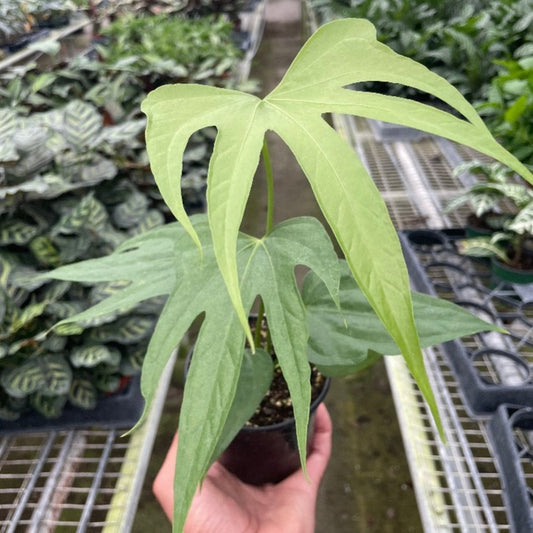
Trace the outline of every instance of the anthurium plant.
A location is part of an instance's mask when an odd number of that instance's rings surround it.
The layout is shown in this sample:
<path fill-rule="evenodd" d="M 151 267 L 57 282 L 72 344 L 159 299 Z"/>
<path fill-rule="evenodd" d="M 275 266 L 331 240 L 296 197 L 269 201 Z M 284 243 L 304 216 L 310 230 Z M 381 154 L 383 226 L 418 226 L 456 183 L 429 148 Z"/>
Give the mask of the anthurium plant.
<path fill-rule="evenodd" d="M 50 275 L 58 279 L 92 281 L 129 280 L 129 286 L 69 321 L 85 320 L 157 295 L 169 295 L 154 332 L 143 364 L 142 387 L 148 413 L 162 372 L 169 357 L 195 319 L 203 317 L 187 379 L 179 422 L 180 442 L 176 467 L 174 529 L 181 532 L 195 489 L 225 443 L 252 414 L 271 378 L 271 367 L 248 323 L 249 312 L 259 296 L 278 363 L 288 384 L 293 405 L 300 455 L 304 465 L 310 397 L 310 360 L 330 375 L 356 371 L 382 355 L 401 352 L 437 420 L 439 412 L 428 381 L 420 346 L 492 327 L 450 303 L 412 294 L 399 240 L 382 198 L 358 156 L 323 118 L 326 113 L 347 113 L 421 129 L 466 144 L 501 161 L 531 181 L 533 177 L 524 166 L 496 142 L 468 102 L 442 78 L 377 41 L 374 27 L 366 20 L 344 19 L 322 26 L 303 47 L 277 88 L 263 99 L 238 91 L 193 84 L 166 85 L 153 91 L 141 105 L 148 118 L 146 140 L 152 169 L 161 194 L 178 221 L 123 242 L 112 255 L 57 269 Z M 346 259 L 340 261 L 324 228 L 313 217 L 294 218 L 273 226 L 274 193 L 265 133 L 272 129 L 287 143 L 308 178 L 319 205 Z M 182 205 L 180 186 L 183 153 L 191 134 L 210 125 L 218 129 L 208 174 L 207 214 L 188 217 Z M 269 201 L 265 234 L 259 237 L 241 234 L 239 229 L 261 152 L 267 171 Z M 434 95 L 455 110 L 450 113 L 415 101 L 353 90 L 351 85 L 367 81 L 400 83 Z M 295 265 L 305 265 L 311 270 L 300 290 L 295 279 Z M 241 393 L 243 389 L 256 391 L 254 395 Z"/>

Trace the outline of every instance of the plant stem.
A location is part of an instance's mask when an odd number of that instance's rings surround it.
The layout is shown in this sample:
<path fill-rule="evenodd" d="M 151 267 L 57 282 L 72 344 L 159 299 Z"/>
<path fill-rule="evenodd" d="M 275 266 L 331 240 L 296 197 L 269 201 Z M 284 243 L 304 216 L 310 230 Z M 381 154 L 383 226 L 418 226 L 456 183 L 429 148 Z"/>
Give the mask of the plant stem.
<path fill-rule="evenodd" d="M 266 140 L 265 138 L 263 145 L 262 152 L 265 172 L 267 184 L 267 205 L 266 228 L 266 234 L 270 233 L 273 227 L 273 219 L 274 197 L 274 190 L 273 175 L 269 152 Z"/>
<path fill-rule="evenodd" d="M 273 216 L 274 190 L 273 175 L 269 152 L 266 140 L 266 138 L 263 143 L 262 153 L 267 185 L 267 205 L 266 226 L 266 230 L 265 234 L 268 235 L 273 228 Z M 262 324 L 265 313 L 263 300 L 260 301 L 255 331 L 254 341 L 256 346 L 261 346 L 261 334 Z M 267 326 L 267 350 L 269 350 L 271 341 Z"/>

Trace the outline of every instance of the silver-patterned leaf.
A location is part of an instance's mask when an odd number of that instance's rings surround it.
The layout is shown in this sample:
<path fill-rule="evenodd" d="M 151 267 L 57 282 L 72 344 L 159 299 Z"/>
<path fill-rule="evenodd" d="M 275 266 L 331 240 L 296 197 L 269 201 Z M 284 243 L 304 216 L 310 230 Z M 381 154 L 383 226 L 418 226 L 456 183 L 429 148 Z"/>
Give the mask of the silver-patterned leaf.
<path fill-rule="evenodd" d="M 0 229 L 0 246 L 6 246 L 12 244 L 20 246 L 27 244 L 38 234 L 40 228 L 26 223 L 20 220 L 9 220 L 3 223 Z"/>
<path fill-rule="evenodd" d="M 112 217 L 116 225 L 121 228 L 131 228 L 139 224 L 142 219 L 146 216 L 148 204 L 147 198 L 142 194 L 134 190 L 125 201 L 114 208 Z"/>
<path fill-rule="evenodd" d="M 49 334 L 41 344 L 42 348 L 49 352 L 56 353 L 63 353 L 67 344 L 67 338 L 63 336 L 59 336 L 55 334 Z"/>
<path fill-rule="evenodd" d="M 44 285 L 47 281 L 41 278 L 37 278 L 39 273 L 33 268 L 24 266 L 17 266 L 12 272 L 9 278 L 9 284 L 13 287 L 20 288 L 31 292 Z"/>
<path fill-rule="evenodd" d="M 118 365 L 121 358 L 121 354 L 117 349 L 111 348 L 102 344 L 96 344 L 94 345 L 86 345 L 75 348 L 70 354 L 70 360 L 73 366 L 77 368 L 83 367 L 88 368 L 92 368 L 102 363 L 106 363 L 110 365 Z"/>
<path fill-rule="evenodd" d="M 103 128 L 100 137 L 100 142 L 107 142 L 111 144 L 115 144 L 128 141 L 137 136 L 146 128 L 146 119 L 137 119 L 135 120 L 130 120 L 120 124 Z"/>
<path fill-rule="evenodd" d="M 89 148 L 94 147 L 98 141 L 102 125 L 102 118 L 94 106 L 82 101 L 77 100 L 69 103 L 64 109 L 63 126 L 62 133 L 71 145 L 78 149 Z"/>
<path fill-rule="evenodd" d="M 120 387 L 121 383 L 121 376 L 116 373 L 103 373 L 105 374 L 100 374 L 95 377 L 95 384 L 98 389 L 99 390 L 106 393 L 112 393 L 116 391 Z"/>
<path fill-rule="evenodd" d="M 87 378 L 75 377 L 72 382 L 71 388 L 69 392 L 69 401 L 75 406 L 83 409 L 90 410 L 95 408 L 98 400 L 98 391 L 91 381 Z"/>
<path fill-rule="evenodd" d="M 122 358 L 120 365 L 120 373 L 126 376 L 130 376 L 138 374 L 141 372 L 142 366 L 146 352 L 147 346 L 143 344 L 137 346 L 129 348 L 127 352 Z"/>
<path fill-rule="evenodd" d="M 58 236 L 54 237 L 54 244 L 56 244 L 60 250 L 60 259 L 62 263 L 71 263 L 83 257 L 89 249 L 92 243 L 90 235 L 87 233 L 81 233 L 74 236 Z"/>
<path fill-rule="evenodd" d="M 105 343 L 113 341 L 123 344 L 134 344 L 148 337 L 152 332 L 155 325 L 156 319 L 144 316 L 137 316 L 134 315 L 121 318 L 110 324 L 97 328 L 93 328 L 90 332 L 88 338 L 93 342 L 98 342 Z"/>
<path fill-rule="evenodd" d="M 29 246 L 30 249 L 37 261 L 39 263 L 46 266 L 55 267 L 60 264 L 61 260 L 59 251 L 49 238 L 45 236 L 39 236 L 32 240 Z"/>
<path fill-rule="evenodd" d="M 54 280 L 45 287 L 42 293 L 42 299 L 49 302 L 53 302 L 65 295 L 72 285 L 72 283 L 67 281 Z"/>
<path fill-rule="evenodd" d="M 91 306 L 120 291 L 132 283 L 126 280 L 121 281 L 119 280 L 103 283 L 99 283 L 91 288 L 89 298 L 89 302 Z"/>
<path fill-rule="evenodd" d="M 45 417 L 51 419 L 58 418 L 62 413 L 65 405 L 68 399 L 68 394 L 56 395 L 47 395 L 39 393 L 35 393 L 30 396 L 30 405 L 38 412 Z"/>
<path fill-rule="evenodd" d="M 98 200 L 95 199 L 93 194 L 88 194 L 81 199 L 75 206 L 61 216 L 60 220 L 55 224 L 51 231 L 52 235 L 57 235 L 61 234 L 66 235 L 79 234 L 85 229 L 91 219 L 93 211 L 99 212 L 103 209 L 105 210 Z M 101 218 L 101 214 L 99 214 L 97 218 Z"/>
<path fill-rule="evenodd" d="M 138 235 L 147 231 L 155 227 L 163 225 L 165 221 L 163 214 L 159 210 L 151 209 L 146 212 L 145 216 L 141 219 L 137 225 L 129 230 L 128 233 L 129 236 L 133 236 Z"/>
<path fill-rule="evenodd" d="M 87 185 L 95 185 L 105 180 L 109 180 L 115 177 L 118 172 L 117 166 L 109 159 L 95 156 L 90 164 L 84 165 L 81 171 L 80 180 Z"/>
<path fill-rule="evenodd" d="M 47 313 L 53 315 L 55 319 L 64 319 L 79 313 L 87 307 L 83 302 L 79 301 L 62 301 L 60 302 L 52 302 L 47 305 L 46 309 Z"/>
<path fill-rule="evenodd" d="M 46 395 L 64 394 L 69 390 L 72 379 L 72 372 L 70 366 L 62 356 L 54 354 L 45 356 L 36 356 L 15 367 L 3 371 L 0 377 L 0 382 L 8 394 L 17 398 L 22 398 L 38 391 Z"/>
<path fill-rule="evenodd" d="M 13 135 L 13 141 L 18 151 L 24 153 L 38 151 L 45 145 L 48 134 L 48 130 L 41 126 L 37 126 L 33 127 L 27 127 L 16 131 Z"/>

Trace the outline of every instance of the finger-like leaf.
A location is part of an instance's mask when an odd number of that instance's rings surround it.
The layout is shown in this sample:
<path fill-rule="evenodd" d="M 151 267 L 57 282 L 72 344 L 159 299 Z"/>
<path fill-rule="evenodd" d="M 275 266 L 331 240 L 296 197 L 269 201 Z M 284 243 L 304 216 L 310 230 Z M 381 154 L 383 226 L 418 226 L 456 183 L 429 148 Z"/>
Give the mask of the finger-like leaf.
<path fill-rule="evenodd" d="M 408 365 L 437 418 L 436 406 L 425 372 L 414 320 L 408 277 L 397 236 L 383 200 L 356 154 L 321 118 L 325 112 L 347 113 L 413 127 L 466 144 L 501 161 L 533 182 L 533 176 L 520 162 L 496 142 L 471 105 L 445 80 L 414 61 L 397 54 L 377 40 L 374 27 L 366 20 L 344 19 L 324 25 L 306 43 L 278 86 L 262 100 L 249 95 L 227 90 L 194 85 L 177 85 L 161 87 L 150 94 L 141 107 L 148 117 L 147 146 L 153 172 L 164 198 L 174 214 L 194 236 L 178 193 L 183 154 L 188 139 L 194 131 L 208 125 L 216 125 L 218 134 L 209 170 L 207 199 L 210 225 L 216 257 L 232 301 L 243 325 L 246 317 L 242 304 L 235 256 L 238 231 L 265 130 L 271 129 L 277 132 L 290 147 L 307 176 L 320 206 L 344 253 L 351 270 L 361 289 L 404 355 Z M 435 96 L 455 110 L 460 116 L 411 100 L 348 89 L 353 83 L 375 81 L 403 84 Z"/>
<path fill-rule="evenodd" d="M 386 330 L 348 270 L 345 264 L 341 281 L 340 294 L 341 310 L 336 306 L 323 282 L 312 272 L 307 275 L 302 290 L 302 296 L 308 312 L 308 322 L 310 334 L 309 345 L 309 360 L 316 364 L 323 373 L 332 376 L 349 374 L 367 366 L 376 359 L 384 355 L 395 355 L 399 353 L 398 347 Z M 422 347 L 426 347 L 445 342 L 454 338 L 475 333 L 480 331 L 499 330 L 499 328 L 476 317 L 461 307 L 450 302 L 419 293 L 413 293 L 414 312 L 416 325 Z"/>

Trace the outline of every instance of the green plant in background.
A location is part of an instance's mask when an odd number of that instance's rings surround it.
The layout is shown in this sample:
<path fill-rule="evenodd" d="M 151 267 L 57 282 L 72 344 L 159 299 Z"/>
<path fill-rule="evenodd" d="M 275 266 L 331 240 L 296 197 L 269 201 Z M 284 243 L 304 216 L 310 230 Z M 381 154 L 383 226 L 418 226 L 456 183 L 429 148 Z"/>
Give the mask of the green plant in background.
<path fill-rule="evenodd" d="M 121 158 L 127 158 L 145 124 L 144 120 L 128 121 L 119 126 L 103 128 L 101 115 L 87 103 L 73 101 L 64 108 L 27 117 L 20 116 L 12 109 L 0 109 L 0 156 L 2 177 L 0 196 L 0 418 L 12 420 L 31 408 L 49 417 L 59 416 L 66 402 L 88 409 L 93 408 L 99 395 L 116 389 L 122 378 L 138 372 L 160 306 L 154 304 L 122 310 L 101 323 L 94 321 L 56 331 L 48 337 L 44 334 L 57 320 L 100 300 L 117 288 L 112 284 L 82 287 L 63 282 L 45 285 L 35 279 L 40 271 L 73 261 L 109 253 L 126 238 L 163 223 L 164 217 L 148 200 L 133 183 L 116 178 L 120 171 L 120 146 L 126 146 Z"/>
<path fill-rule="evenodd" d="M 174 529 L 181 531 L 193 493 L 213 460 L 253 412 L 271 379 L 271 367 L 248 323 L 248 313 L 259 295 L 261 302 L 259 316 L 265 313 L 275 353 L 289 387 L 295 415 L 299 450 L 304 464 L 310 395 L 310 361 L 329 374 L 357 371 L 385 353 L 402 353 L 437 419 L 437 408 L 425 371 L 419 343 L 429 344 L 491 327 L 457 307 L 435 299 L 412 296 L 399 242 L 382 198 L 356 154 L 322 118 L 325 113 L 349 113 L 421 129 L 466 144 L 501 161 L 532 181 L 530 172 L 495 141 L 475 111 L 459 93 L 443 79 L 377 41 L 374 27 L 366 20 L 345 19 L 322 26 L 304 46 L 278 86 L 263 99 L 237 91 L 192 84 L 163 86 L 151 93 L 141 107 L 148 117 L 146 136 L 151 165 L 163 198 L 179 222 L 158 228 L 123 243 L 111 256 L 59 268 L 46 276 L 54 279 L 96 282 L 126 280 L 130 284 L 100 304 L 64 321 L 63 325 L 100 317 L 153 296 L 168 296 L 149 345 L 142 371 L 142 389 L 148 410 L 167 360 L 195 318 L 203 317 L 186 384 L 179 425 L 180 434 L 174 502 Z M 313 217 L 293 218 L 273 227 L 274 194 L 265 131 L 274 129 L 293 151 L 347 260 L 339 262 L 327 233 Z M 191 133 L 215 124 L 217 135 L 208 173 L 207 214 L 188 218 L 180 194 L 182 155 Z M 238 233 L 261 150 L 267 171 L 269 201 L 265 234 L 259 238 Z M 404 84 L 432 94 L 454 108 L 462 118 L 414 101 L 347 89 L 352 84 L 372 80 Z M 312 269 L 300 291 L 295 280 L 294 267 L 300 263 Z M 239 394 L 240 387 L 248 387 L 251 379 L 256 395 Z M 359 327 L 365 323 L 371 324 L 363 336 Z M 384 331 L 389 333 L 384 346 Z"/>
<path fill-rule="evenodd" d="M 170 18 L 164 14 L 152 16 L 123 15 L 101 32 L 110 40 L 97 48 L 107 70 L 127 71 L 144 80 L 149 90 L 163 83 L 187 81 L 192 82 L 204 82 L 209 80 L 211 84 L 224 86 L 234 81 L 229 75 L 243 56 L 232 40 L 232 25 L 223 18 L 205 17 L 192 20 L 180 17 Z"/>
<path fill-rule="evenodd" d="M 494 136 L 518 158 L 526 164 L 533 167 L 533 55 L 530 51 L 531 55 L 506 61 L 500 61 L 496 62 L 499 67 L 500 73 L 492 80 L 486 101 L 478 106 L 479 113 L 484 117 Z"/>
<path fill-rule="evenodd" d="M 310 0 L 311 5 L 322 21 L 343 17 L 358 16 L 367 18 L 375 24 L 379 33 L 379 39 L 397 52 L 420 62 L 452 83 L 472 102 L 482 100 L 492 77 L 498 73 L 494 60 L 508 60 L 515 54 L 531 53 L 532 40 L 533 0 L 497 0 L 489 1 L 471 0 L 459 3 L 453 0 L 428 0 L 414 3 L 409 0 Z M 389 87 L 382 84 L 373 84 L 367 87 L 371 90 L 387 91 L 391 94 L 416 96 L 412 89 L 397 86 Z"/>
<path fill-rule="evenodd" d="M 530 201 L 513 217 L 505 221 L 502 228 L 489 236 L 476 237 L 459 241 L 459 249 L 461 253 L 475 257 L 494 257 L 509 266 L 518 270 L 533 270 L 533 200 L 530 196 Z"/>
<path fill-rule="evenodd" d="M 458 166 L 453 173 L 457 175 L 468 172 L 475 181 L 467 190 L 450 201 L 447 205 L 445 211 L 447 213 L 457 210 L 466 204 L 472 209 L 472 215 L 468 218 L 472 225 L 482 229 L 495 230 L 503 228 L 504 223 L 511 219 L 520 210 L 527 206 L 533 200 L 533 191 L 529 185 L 519 181 L 512 170 L 497 162 L 493 163 L 484 163 L 477 161 L 471 161 Z"/>

